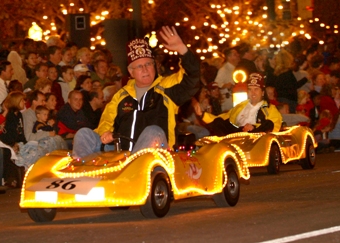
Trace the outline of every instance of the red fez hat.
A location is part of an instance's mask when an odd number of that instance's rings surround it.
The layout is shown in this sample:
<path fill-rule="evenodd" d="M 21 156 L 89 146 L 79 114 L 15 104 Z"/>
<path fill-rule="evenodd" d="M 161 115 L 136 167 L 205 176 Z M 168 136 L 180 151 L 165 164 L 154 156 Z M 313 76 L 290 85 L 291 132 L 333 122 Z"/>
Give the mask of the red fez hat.
<path fill-rule="evenodd" d="M 264 89 L 265 85 L 264 84 L 264 76 L 262 74 L 258 73 L 251 73 L 249 76 L 248 83 L 247 81 L 249 87 L 250 86 L 254 86 L 258 87 L 262 89 Z"/>
<path fill-rule="evenodd" d="M 128 64 L 132 63 L 132 62 L 141 58 L 153 58 L 151 49 L 150 48 L 146 40 L 137 38 L 128 42 L 127 47 L 126 45 L 128 60 Z"/>

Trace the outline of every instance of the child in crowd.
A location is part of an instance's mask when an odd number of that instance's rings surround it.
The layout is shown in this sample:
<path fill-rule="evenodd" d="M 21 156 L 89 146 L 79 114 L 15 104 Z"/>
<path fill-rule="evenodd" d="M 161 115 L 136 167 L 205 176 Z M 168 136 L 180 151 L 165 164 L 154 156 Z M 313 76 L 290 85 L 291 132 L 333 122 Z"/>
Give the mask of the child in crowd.
<path fill-rule="evenodd" d="M 286 103 L 279 103 L 276 106 L 278 110 L 281 114 L 283 122 L 283 126 L 306 125 L 305 126 L 309 125 L 310 120 L 309 117 L 306 116 L 302 114 L 289 113 L 289 105 Z"/>
<path fill-rule="evenodd" d="M 49 114 L 49 110 L 44 106 L 37 106 L 36 111 L 35 109 L 37 120 L 34 125 L 33 128 L 32 132 L 35 133 L 36 133 L 41 130 L 42 131 L 54 131 L 53 127 L 54 125 L 54 120 L 48 120 Z"/>
<path fill-rule="evenodd" d="M 323 153 L 332 152 L 335 150 L 330 147 L 330 141 L 328 137 L 328 132 L 330 131 L 331 127 L 331 119 L 324 117 L 325 118 L 321 118 L 317 123 L 314 130 L 314 137 L 318 144 L 318 146 L 316 150 L 317 153 Z"/>
<path fill-rule="evenodd" d="M 310 110 L 313 109 L 314 105 L 310 98 L 309 94 L 304 90 L 299 90 L 298 93 L 298 104 L 296 108 L 296 113 L 305 115 L 305 116 L 309 117 L 310 115 Z"/>
<path fill-rule="evenodd" d="M 265 90 L 267 95 L 270 102 L 270 104 L 272 104 L 276 106 L 279 104 L 279 103 L 276 98 L 276 92 L 275 87 L 269 86 L 267 86 Z"/>

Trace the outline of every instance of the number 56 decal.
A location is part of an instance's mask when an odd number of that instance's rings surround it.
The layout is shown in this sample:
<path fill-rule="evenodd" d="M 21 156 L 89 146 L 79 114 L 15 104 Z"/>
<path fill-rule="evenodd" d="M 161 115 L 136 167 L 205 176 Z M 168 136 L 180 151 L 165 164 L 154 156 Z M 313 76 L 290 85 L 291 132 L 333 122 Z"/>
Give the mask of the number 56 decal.
<path fill-rule="evenodd" d="M 100 178 L 82 177 L 78 178 L 45 178 L 41 180 L 37 183 L 27 188 L 27 190 L 34 191 L 55 191 L 63 193 L 72 194 L 80 194 L 85 195 L 99 182 Z"/>

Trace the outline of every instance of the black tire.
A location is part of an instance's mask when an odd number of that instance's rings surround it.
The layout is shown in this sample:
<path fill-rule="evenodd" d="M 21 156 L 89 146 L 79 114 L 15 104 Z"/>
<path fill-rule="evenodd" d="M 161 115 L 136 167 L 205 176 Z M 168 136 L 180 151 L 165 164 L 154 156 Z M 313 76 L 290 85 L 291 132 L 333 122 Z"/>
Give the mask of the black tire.
<path fill-rule="evenodd" d="M 171 197 L 170 192 L 170 187 L 167 176 L 163 173 L 158 173 L 154 178 L 152 183 L 152 187 L 148 197 L 146 203 L 140 207 L 140 210 L 144 217 L 149 218 L 160 218 L 165 216 L 168 212 L 170 208 Z"/>
<path fill-rule="evenodd" d="M 281 159 L 280 150 L 277 144 L 272 144 L 271 147 L 269 157 L 269 163 L 267 167 L 267 172 L 270 174 L 278 174 L 280 170 Z"/>
<path fill-rule="evenodd" d="M 227 182 L 222 192 L 214 195 L 213 199 L 215 203 L 218 207 L 222 207 L 235 206 L 237 203 L 239 199 L 240 191 L 240 184 L 238 176 L 233 166 L 229 166 L 227 169 Z"/>
<path fill-rule="evenodd" d="M 312 169 L 315 167 L 316 161 L 316 153 L 313 142 L 312 141 L 310 137 L 308 137 L 306 142 L 305 151 L 305 156 L 307 156 L 303 159 L 301 159 L 301 167 L 304 169 Z"/>
<path fill-rule="evenodd" d="M 45 208 L 29 208 L 28 210 L 28 214 L 31 219 L 36 222 L 48 222 L 53 221 L 56 215 L 56 209 L 54 208 L 49 209 Z"/>

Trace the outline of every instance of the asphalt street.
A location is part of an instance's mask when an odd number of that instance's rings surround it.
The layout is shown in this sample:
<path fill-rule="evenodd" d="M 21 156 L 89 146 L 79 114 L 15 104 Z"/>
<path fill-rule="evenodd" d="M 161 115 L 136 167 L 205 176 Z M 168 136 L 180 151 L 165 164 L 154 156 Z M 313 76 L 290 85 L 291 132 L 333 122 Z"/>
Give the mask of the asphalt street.
<path fill-rule="evenodd" d="M 20 189 L 8 190 L 6 194 L 0 194 L 0 236 L 1 242 L 35 242 L 146 242 L 248 242 L 269 242 L 273 243 L 284 242 L 340 242 L 340 153 L 318 154 L 316 167 L 312 170 L 303 170 L 298 164 L 290 164 L 281 166 L 281 173 L 277 175 L 268 175 L 265 168 L 251 169 L 251 176 L 250 185 L 241 185 L 241 194 L 238 204 L 234 207 L 218 208 L 210 198 L 196 198 L 188 200 L 177 201 L 171 204 L 170 212 L 163 218 L 154 220 L 146 219 L 141 215 L 138 207 L 133 207 L 128 210 L 111 210 L 107 208 L 83 209 L 59 209 L 54 221 L 47 223 L 35 223 L 29 217 L 26 211 L 19 209 Z"/>

